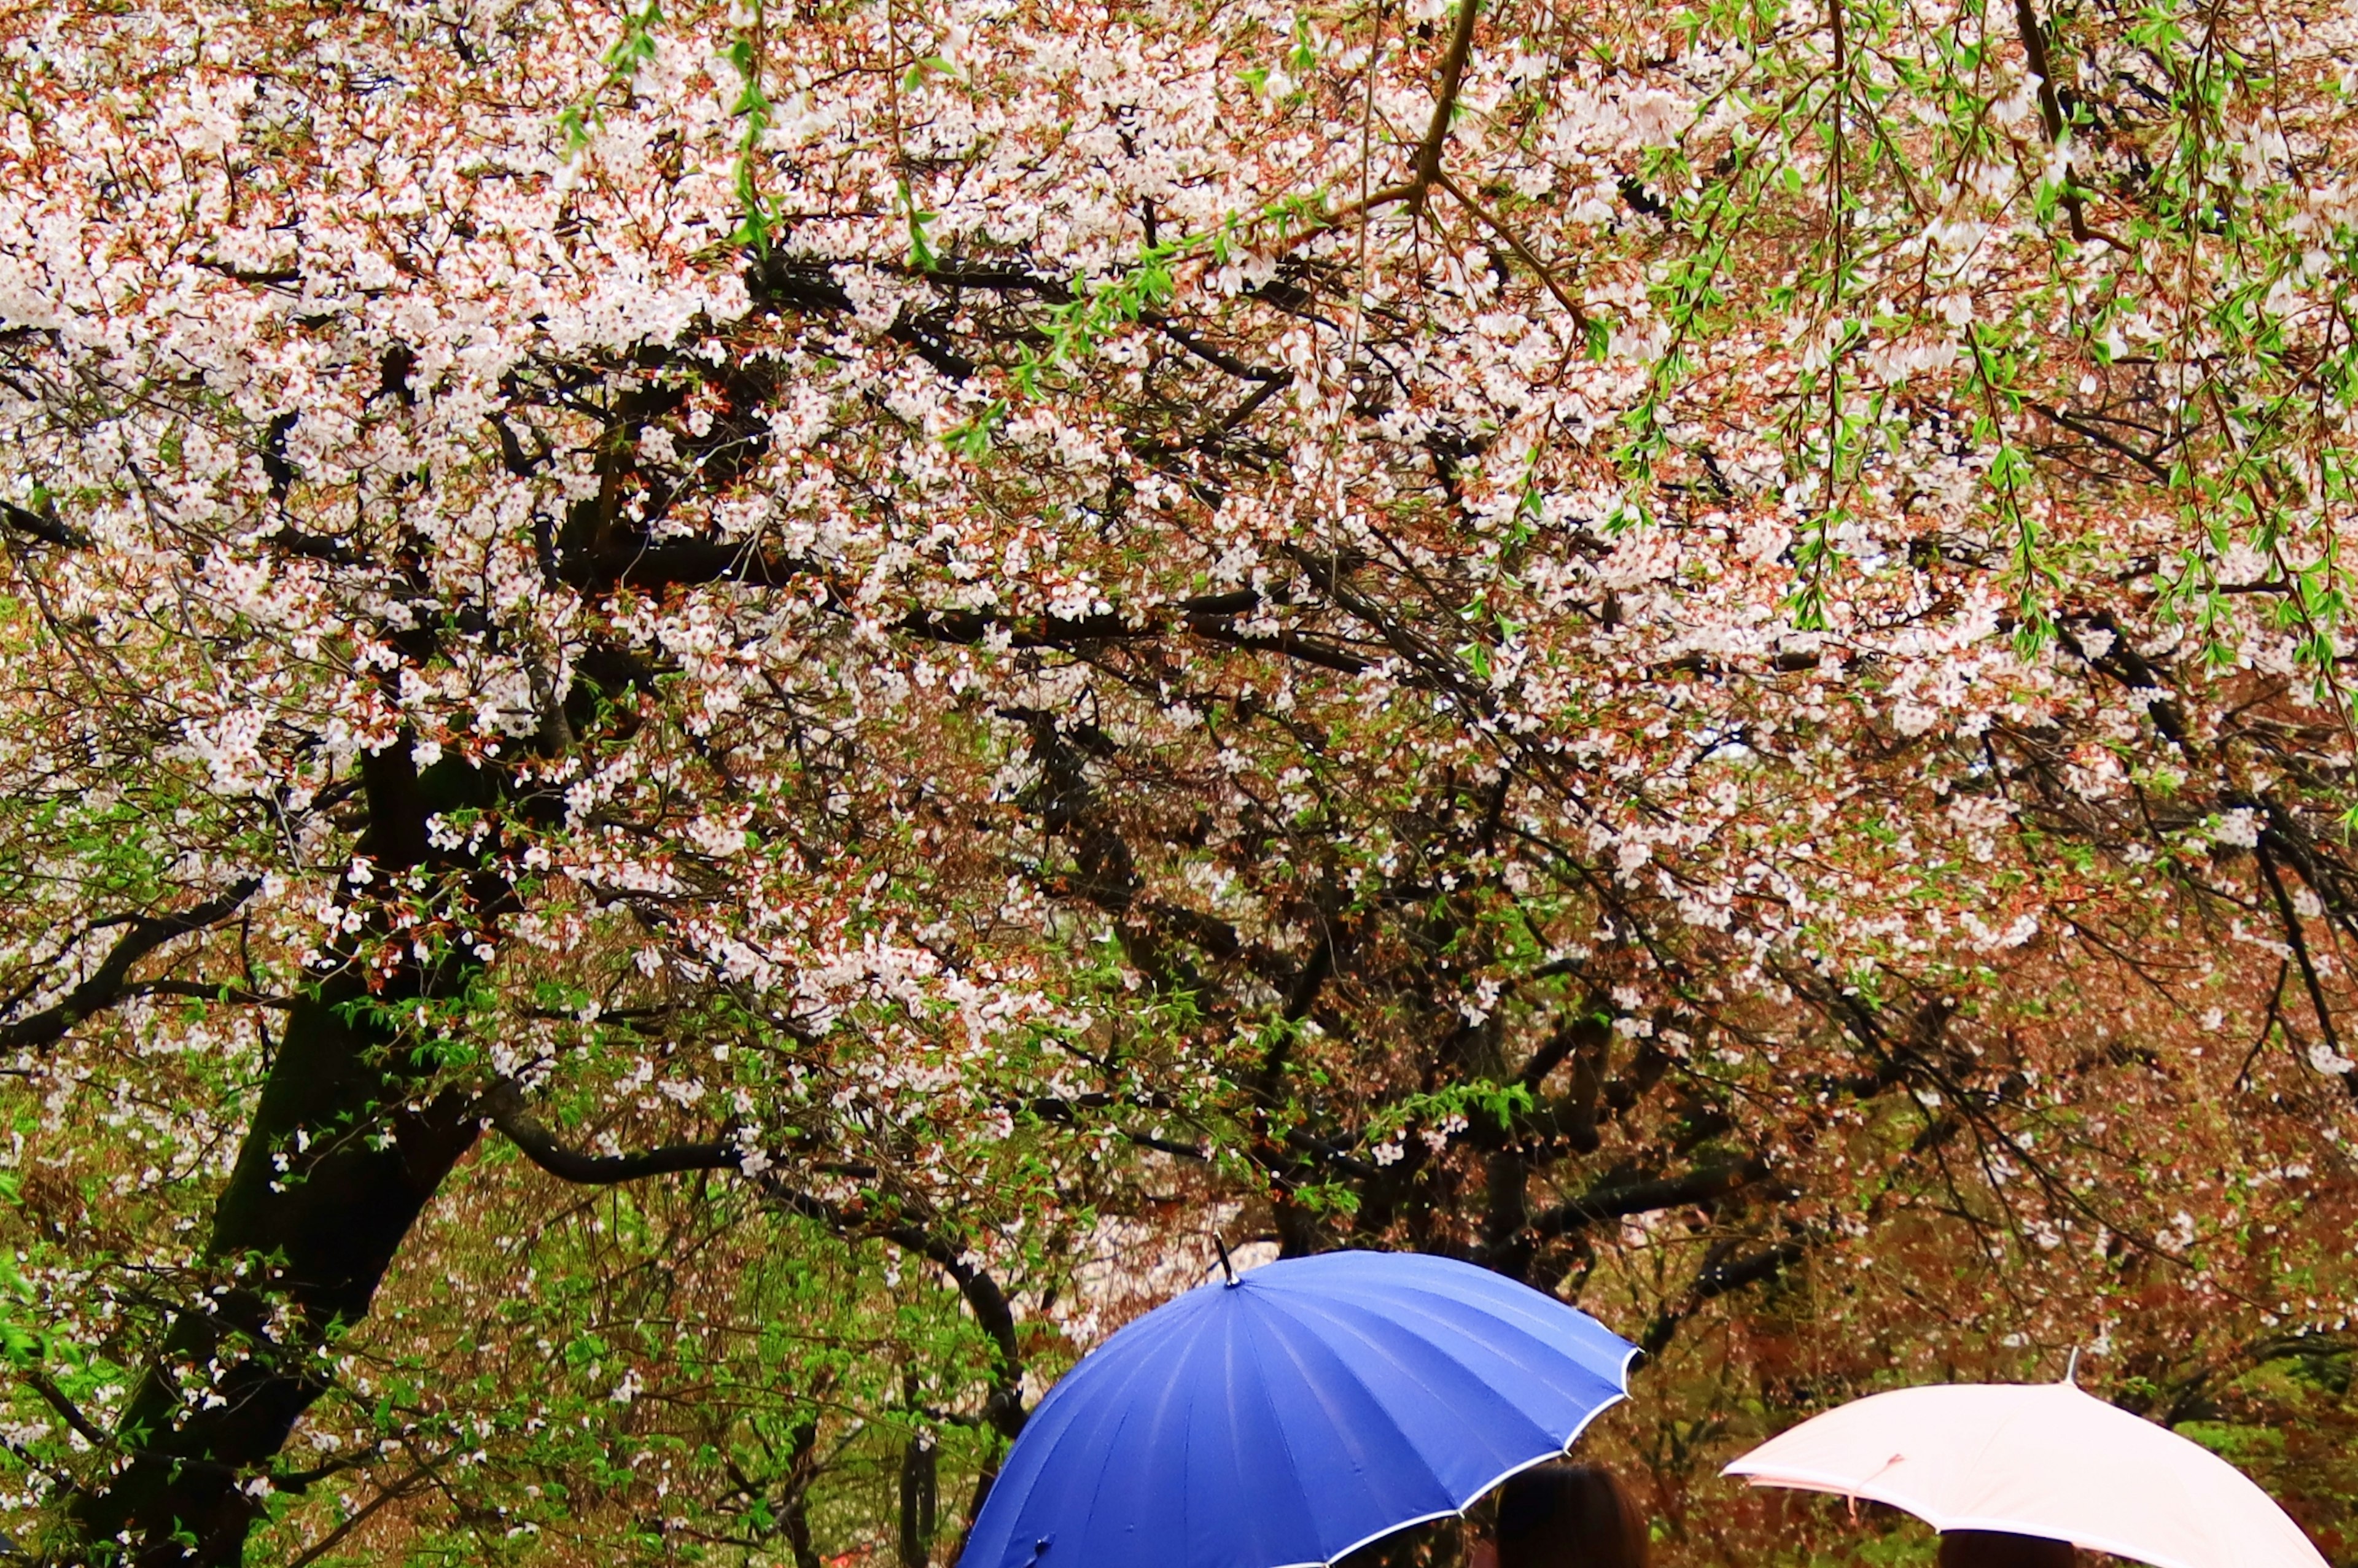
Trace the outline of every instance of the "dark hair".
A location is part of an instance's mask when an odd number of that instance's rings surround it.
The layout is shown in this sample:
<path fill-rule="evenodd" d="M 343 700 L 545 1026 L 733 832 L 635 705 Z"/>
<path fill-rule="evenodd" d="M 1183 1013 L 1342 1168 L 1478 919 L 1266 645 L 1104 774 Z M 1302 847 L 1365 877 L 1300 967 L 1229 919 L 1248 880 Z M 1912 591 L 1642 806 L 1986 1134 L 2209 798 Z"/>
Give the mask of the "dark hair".
<path fill-rule="evenodd" d="M 1506 1482 L 1499 1494 L 1496 1533 L 1499 1568 L 1648 1568 L 1648 1525 L 1614 1474 L 1599 1466 L 1552 1462 L 1517 1474 Z"/>
<path fill-rule="evenodd" d="M 1953 1530 L 1940 1535 L 1937 1568 L 2075 1568 L 2078 1554 L 2071 1542 L 2049 1538 L 1988 1530 Z"/>

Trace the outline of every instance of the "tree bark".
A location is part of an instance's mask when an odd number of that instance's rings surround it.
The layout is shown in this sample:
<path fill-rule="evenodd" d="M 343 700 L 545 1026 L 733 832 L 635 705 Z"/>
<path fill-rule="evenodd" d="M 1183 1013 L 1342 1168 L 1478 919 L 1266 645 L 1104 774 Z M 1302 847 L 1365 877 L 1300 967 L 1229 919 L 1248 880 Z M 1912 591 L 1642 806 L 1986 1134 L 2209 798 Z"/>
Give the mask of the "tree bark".
<path fill-rule="evenodd" d="M 449 1090 L 424 1099 L 433 1070 L 383 1011 L 385 1005 L 449 992 L 464 979 L 464 967 L 403 964 L 371 989 L 360 965 L 349 963 L 294 1003 L 234 1167 L 216 1204 L 206 1255 L 220 1282 L 174 1320 L 157 1357 L 144 1371 L 113 1437 L 122 1457 L 108 1481 L 76 1498 L 70 1510 L 81 1558 L 141 1568 L 221 1568 L 238 1563 L 261 1501 L 245 1488 L 281 1448 L 298 1418 L 329 1388 L 328 1357 L 338 1335 L 365 1316 L 384 1272 L 427 1202 L 476 1138 L 481 1121 L 471 1097 Z M 420 779 L 403 743 L 362 764 L 371 822 L 362 847 L 389 870 L 427 860 L 427 816 L 474 795 L 482 782 L 469 770 L 445 763 Z"/>
<path fill-rule="evenodd" d="M 899 1558 L 902 1568 L 928 1568 L 931 1542 L 935 1532 L 937 1506 L 937 1452 L 929 1433 L 911 1434 L 904 1446 L 900 1476 Z"/>
<path fill-rule="evenodd" d="M 814 1545 L 808 1513 L 808 1487 L 817 1465 L 817 1422 L 815 1416 L 807 1419 L 794 1430 L 789 1482 L 783 1510 L 783 1527 L 797 1568 L 821 1568 L 821 1560 Z"/>

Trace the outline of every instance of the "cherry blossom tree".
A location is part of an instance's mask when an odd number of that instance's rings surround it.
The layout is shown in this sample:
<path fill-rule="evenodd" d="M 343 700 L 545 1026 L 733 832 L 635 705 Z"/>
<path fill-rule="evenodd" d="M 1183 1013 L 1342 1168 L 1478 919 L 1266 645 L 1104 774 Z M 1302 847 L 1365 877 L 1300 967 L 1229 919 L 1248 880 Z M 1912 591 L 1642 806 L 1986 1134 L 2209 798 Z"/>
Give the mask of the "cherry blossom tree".
<path fill-rule="evenodd" d="M 2345 1555 L 2358 1483 L 2325 1449 L 2351 1428 L 2353 738 L 2345 564 L 2353 398 L 2350 16 L 2335 7 L 1712 3 L 1672 13 L 1520 4 L 651 5 L 150 2 L 7 12 L 0 213 L 0 421 L 5 425 L 0 1049 L 7 1052 L 11 1506 L 28 1552 L 58 1563 L 429 1558 L 946 1556 L 1044 1380 L 1126 1314 L 1195 1281 L 1220 1240 L 1448 1251 L 1581 1301 L 1650 1352 L 1640 1405 L 1608 1432 L 1684 1554 L 1733 1559 L 1812 1522 L 1712 1491 L 1715 1461 L 1792 1411 L 1899 1377 L 2054 1374 L 2073 1345 L 2115 1398 L 2232 1444 Z"/>

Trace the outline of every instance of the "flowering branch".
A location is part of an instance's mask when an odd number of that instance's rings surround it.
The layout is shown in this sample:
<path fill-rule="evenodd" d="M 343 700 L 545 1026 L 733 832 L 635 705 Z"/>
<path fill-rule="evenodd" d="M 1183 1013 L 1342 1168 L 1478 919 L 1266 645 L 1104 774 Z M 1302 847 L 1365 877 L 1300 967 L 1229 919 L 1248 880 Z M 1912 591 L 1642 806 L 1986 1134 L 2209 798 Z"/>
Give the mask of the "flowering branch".
<path fill-rule="evenodd" d="M 261 885 L 260 878 L 242 879 L 217 896 L 176 914 L 124 916 L 101 922 L 97 925 L 123 925 L 127 927 L 95 969 L 59 1001 L 40 1011 L 0 1026 L 0 1048 L 40 1048 L 53 1045 L 76 1025 L 143 989 L 130 981 L 130 971 L 142 958 L 179 936 L 208 929 L 229 918 Z"/>

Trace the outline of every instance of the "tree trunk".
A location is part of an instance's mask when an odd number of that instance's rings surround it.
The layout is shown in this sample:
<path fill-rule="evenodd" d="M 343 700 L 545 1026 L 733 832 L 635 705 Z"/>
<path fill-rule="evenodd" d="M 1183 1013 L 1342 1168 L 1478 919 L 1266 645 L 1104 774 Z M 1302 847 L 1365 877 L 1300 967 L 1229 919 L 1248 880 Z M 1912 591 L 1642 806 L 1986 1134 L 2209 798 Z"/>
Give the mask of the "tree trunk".
<path fill-rule="evenodd" d="M 806 1419 L 794 1430 L 789 1478 L 783 1510 L 784 1529 L 797 1568 L 820 1568 L 821 1561 L 814 1544 L 808 1514 L 808 1490 L 817 1464 L 817 1424 L 816 1415 Z"/>
<path fill-rule="evenodd" d="M 260 1499 L 244 1488 L 281 1448 L 298 1418 L 328 1387 L 328 1356 L 336 1336 L 365 1316 L 383 1276 L 426 1204 L 479 1134 L 479 1114 L 471 1098 L 450 1090 L 420 1103 L 433 1069 L 384 1016 L 382 1005 L 449 992 L 465 970 L 402 964 L 372 992 L 358 964 L 350 963 L 294 1004 L 233 1170 L 217 1202 L 206 1256 L 220 1279 L 204 1305 L 181 1311 L 134 1391 L 115 1433 L 124 1459 L 104 1484 L 75 1499 L 70 1509 L 83 1560 L 103 1559 L 135 1568 L 223 1568 L 239 1563 Z M 405 742 L 362 761 L 370 824 L 361 848 L 388 871 L 428 860 L 427 815 L 471 801 L 484 783 L 472 770 L 443 764 L 419 778 Z"/>
<path fill-rule="evenodd" d="M 423 1206 L 475 1138 L 478 1124 L 463 1097 L 447 1095 L 420 1108 L 404 1104 L 414 1087 L 402 1047 L 349 1007 L 363 996 L 357 979 L 341 978 L 295 1007 L 235 1167 L 217 1206 L 208 1256 L 233 1283 L 217 1289 L 211 1309 L 183 1311 L 127 1406 L 117 1434 L 132 1460 L 72 1511 L 82 1540 L 93 1546 L 128 1532 L 126 1561 L 136 1568 L 237 1564 L 258 1503 L 240 1484 L 278 1452 L 297 1420 L 327 1387 L 322 1355 L 337 1332 L 365 1316 L 380 1280 Z"/>
<path fill-rule="evenodd" d="M 899 1557 L 903 1568 L 927 1568 L 937 1509 L 937 1451 L 930 1433 L 912 1433 L 904 1447 L 900 1476 Z"/>

